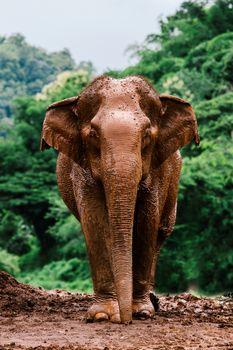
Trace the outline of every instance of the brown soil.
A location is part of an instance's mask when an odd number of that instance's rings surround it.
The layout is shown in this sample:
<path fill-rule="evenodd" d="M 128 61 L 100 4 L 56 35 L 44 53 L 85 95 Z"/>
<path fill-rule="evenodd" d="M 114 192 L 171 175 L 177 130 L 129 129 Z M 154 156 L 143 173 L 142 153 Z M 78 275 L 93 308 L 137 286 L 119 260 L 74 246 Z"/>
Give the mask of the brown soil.
<path fill-rule="evenodd" d="M 154 318 L 150 320 L 134 320 L 133 324 L 128 326 L 108 323 L 85 323 L 84 319 L 86 310 L 92 302 L 92 295 L 76 294 L 57 290 L 49 292 L 39 288 L 34 288 L 28 285 L 18 283 L 13 277 L 6 273 L 0 271 L 0 350 L 11 349 L 64 350 L 98 349 L 105 350 L 126 349 L 165 350 L 169 349 L 180 350 L 206 349 L 215 350 L 233 349 L 233 296 L 217 298 L 199 298 L 187 293 L 174 296 L 159 296 L 159 310 Z"/>

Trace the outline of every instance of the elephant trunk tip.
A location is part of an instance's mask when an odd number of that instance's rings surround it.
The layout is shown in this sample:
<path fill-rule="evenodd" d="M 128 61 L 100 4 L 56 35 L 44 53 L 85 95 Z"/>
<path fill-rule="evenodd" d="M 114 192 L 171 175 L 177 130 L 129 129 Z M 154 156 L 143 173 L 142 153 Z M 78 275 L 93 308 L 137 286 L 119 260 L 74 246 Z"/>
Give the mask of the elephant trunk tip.
<path fill-rule="evenodd" d="M 130 321 L 127 321 L 121 323 L 127 326 L 133 323 L 131 319 Z"/>
<path fill-rule="evenodd" d="M 121 323 L 127 325 L 132 323 L 132 303 L 130 303 L 127 305 L 122 305 L 122 303 L 119 303 L 120 315 Z"/>
<path fill-rule="evenodd" d="M 130 315 L 122 315 L 120 316 L 121 320 L 121 323 L 125 325 L 133 324 L 132 323 L 132 313 L 132 312 L 128 314 Z"/>

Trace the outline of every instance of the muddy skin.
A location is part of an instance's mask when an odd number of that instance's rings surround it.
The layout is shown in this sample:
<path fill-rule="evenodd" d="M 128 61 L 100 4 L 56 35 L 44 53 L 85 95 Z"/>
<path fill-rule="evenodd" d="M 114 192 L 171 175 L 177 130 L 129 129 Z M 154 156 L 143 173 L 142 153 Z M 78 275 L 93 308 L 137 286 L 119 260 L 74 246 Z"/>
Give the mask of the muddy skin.
<path fill-rule="evenodd" d="M 97 323 L 85 323 L 85 316 L 87 311 L 93 303 L 94 296 L 90 295 L 71 293 L 60 291 L 47 291 L 18 283 L 12 276 L 0 271 L 0 350 L 26 350 L 107 350 L 192 350 L 233 350 L 233 297 L 205 298 L 199 298 L 187 293 L 174 296 L 167 296 L 159 295 L 159 310 L 152 319 L 142 320 L 134 320 L 133 325 L 129 327 L 122 325 L 107 322 Z"/>
<path fill-rule="evenodd" d="M 153 317 L 155 312 L 150 295 L 154 288 L 154 278 L 159 250 L 165 238 L 171 234 L 175 223 L 177 195 L 181 166 L 180 148 L 194 140 L 198 144 L 199 140 L 195 115 L 189 103 L 177 97 L 166 95 L 159 95 L 143 77 L 133 76 L 118 80 L 106 76 L 102 76 L 93 81 L 79 96 L 57 102 L 49 106 L 44 120 L 41 144 L 41 150 L 52 147 L 59 151 L 57 166 L 57 177 L 60 193 L 67 206 L 80 222 L 85 236 L 92 274 L 95 296 L 95 301 L 87 313 L 87 321 L 109 320 L 116 323 L 121 322 L 127 324 L 132 322 L 132 316 L 147 318 Z"/>

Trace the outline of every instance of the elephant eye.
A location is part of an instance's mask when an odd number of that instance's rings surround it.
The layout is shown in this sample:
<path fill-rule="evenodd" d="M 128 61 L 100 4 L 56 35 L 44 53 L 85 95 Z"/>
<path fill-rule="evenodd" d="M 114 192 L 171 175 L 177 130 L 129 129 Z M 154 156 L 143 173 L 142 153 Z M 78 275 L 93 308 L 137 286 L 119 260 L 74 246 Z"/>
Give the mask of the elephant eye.
<path fill-rule="evenodd" d="M 142 147 L 143 149 L 147 147 L 151 142 L 151 131 L 149 128 L 145 130 L 142 140 Z"/>
<path fill-rule="evenodd" d="M 98 132 L 93 128 L 92 127 L 89 133 L 89 139 L 88 137 L 89 142 L 88 142 L 93 151 L 98 152 L 99 152 L 100 146 L 100 138 Z"/>
<path fill-rule="evenodd" d="M 99 138 L 99 136 L 97 132 L 94 128 L 91 128 L 89 135 L 91 138 Z"/>

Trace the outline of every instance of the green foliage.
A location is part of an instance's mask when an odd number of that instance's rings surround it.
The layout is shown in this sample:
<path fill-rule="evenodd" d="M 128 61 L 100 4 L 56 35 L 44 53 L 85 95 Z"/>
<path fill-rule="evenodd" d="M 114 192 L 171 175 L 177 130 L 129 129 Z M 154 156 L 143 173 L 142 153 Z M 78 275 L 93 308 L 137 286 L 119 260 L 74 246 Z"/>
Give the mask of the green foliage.
<path fill-rule="evenodd" d="M 14 128 L 8 128 L 6 139 L 0 139 L 0 159 L 1 163 L 0 174 L 0 193 L 1 197 L 0 208 L 0 247 L 7 254 L 13 253 L 19 257 L 17 262 L 19 269 L 15 268 L 14 257 L 12 257 L 12 266 L 0 266 L 18 277 L 20 268 L 23 276 L 28 275 L 34 281 L 48 288 L 63 287 L 82 290 L 90 287 L 91 283 L 87 260 L 84 240 L 79 223 L 71 215 L 58 197 L 55 171 L 56 153 L 53 149 L 43 152 L 39 152 L 39 146 L 42 124 L 47 106 L 54 101 L 79 94 L 92 77 L 91 65 L 87 64 L 88 72 L 84 69 L 72 72 L 65 72 L 59 75 L 54 82 L 44 86 L 41 92 L 33 96 L 18 97 L 14 102 Z M 68 276 L 78 283 L 65 279 L 66 271 Z M 49 277 L 50 269 L 55 269 L 51 273 L 53 277 Z M 35 273 L 30 273 L 30 271 L 37 269 Z M 47 264 L 53 260 L 55 264 Z M 48 267 L 42 268 L 45 264 Z M 67 264 L 63 259 L 67 259 Z M 62 281 L 58 282 L 61 277 Z"/>
<path fill-rule="evenodd" d="M 13 275 L 17 275 L 20 273 L 19 262 L 19 257 L 16 255 L 8 253 L 6 250 L 0 249 L 0 270 L 6 271 L 7 272 Z"/>
<path fill-rule="evenodd" d="M 55 99 L 58 100 L 78 95 L 90 81 L 92 76 L 92 72 L 86 71 L 82 69 L 72 72 L 64 72 L 58 75 L 56 80 L 49 84 L 44 86 L 41 93 L 37 94 L 36 99 L 40 101 L 41 100 L 50 100 L 52 103 Z"/>
<path fill-rule="evenodd" d="M 233 15 L 233 0 L 217 1 L 210 7 L 207 7 L 207 1 L 185 1 L 174 15 L 168 17 L 160 22 L 161 33 L 148 35 L 146 42 L 140 47 L 134 48 L 134 56 L 138 57 L 138 63 L 134 66 L 128 67 L 123 72 L 111 71 L 106 73 L 112 76 L 123 77 L 131 74 L 141 74 L 147 77 L 160 92 L 165 92 L 178 95 L 194 103 L 198 103 L 206 99 L 210 99 L 221 94 L 227 93 L 232 90 L 233 35 L 232 31 Z M 216 13 L 221 12 L 221 17 L 225 19 L 218 28 L 216 25 Z"/>
<path fill-rule="evenodd" d="M 82 260 L 87 260 L 86 250 L 85 245 L 84 236 L 81 229 L 81 225 L 73 215 L 71 215 L 67 208 L 61 199 L 57 196 L 57 193 L 52 193 L 49 199 L 50 203 L 52 204 L 48 212 L 47 217 L 56 217 L 56 223 L 48 229 L 48 231 L 54 239 L 56 243 L 56 259 L 68 259 L 77 257 Z"/>
<path fill-rule="evenodd" d="M 18 279 L 22 282 L 31 284 L 37 287 L 39 286 L 48 289 L 53 289 L 57 288 L 61 289 L 77 291 L 82 292 L 92 292 L 92 286 L 90 278 L 89 266 L 87 261 L 74 258 L 73 259 L 67 260 L 54 261 L 44 266 L 42 269 L 33 271 L 32 273 L 23 274 L 19 275 Z"/>
<path fill-rule="evenodd" d="M 24 37 L 19 34 L 15 34 L 8 37 L 1 37 L 0 44 L 0 119 L 6 117 L 11 117 L 12 113 L 12 101 L 16 96 L 33 95 L 40 91 L 44 85 L 52 82 L 58 73 L 68 70 L 72 70 L 75 68 L 75 64 L 67 48 L 60 52 L 56 52 L 48 54 L 45 50 L 27 44 Z"/>
<path fill-rule="evenodd" d="M 27 271 L 32 271 L 40 267 L 41 263 L 41 247 L 40 242 L 36 236 L 35 234 L 31 239 L 30 242 L 30 250 L 26 253 L 20 256 L 19 259 L 19 264 L 20 270 L 24 272 Z"/>
<path fill-rule="evenodd" d="M 31 227 L 27 226 L 22 217 L 13 213 L 9 211 L 4 210 L 0 215 L 0 246 L 7 250 L 10 253 L 16 254 L 20 256 L 26 253 L 30 250 L 31 241 L 33 236 L 32 237 Z"/>

